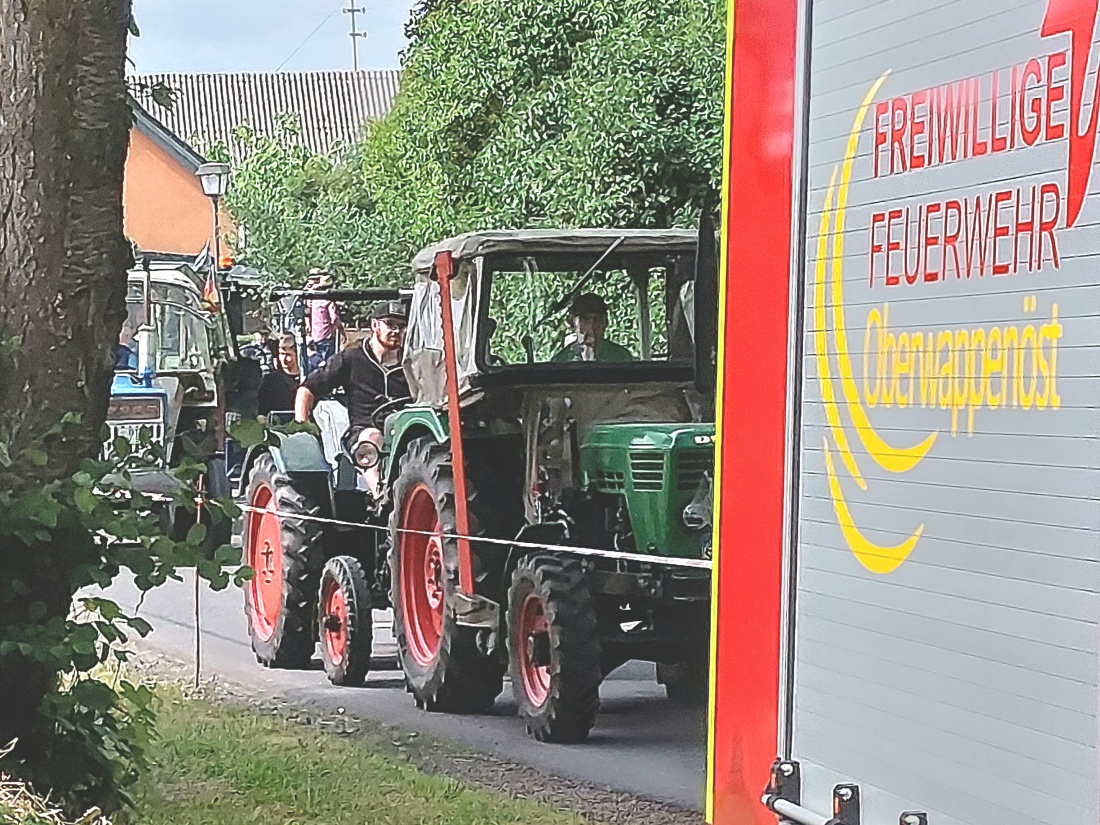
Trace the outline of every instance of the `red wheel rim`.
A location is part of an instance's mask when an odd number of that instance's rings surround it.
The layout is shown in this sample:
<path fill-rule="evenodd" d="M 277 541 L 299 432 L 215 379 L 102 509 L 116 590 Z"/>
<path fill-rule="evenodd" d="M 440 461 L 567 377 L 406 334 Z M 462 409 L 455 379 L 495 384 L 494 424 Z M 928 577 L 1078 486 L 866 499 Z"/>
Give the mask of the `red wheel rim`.
<path fill-rule="evenodd" d="M 400 574 L 400 599 L 403 623 L 408 651 L 416 663 L 423 667 L 429 666 L 436 657 L 442 635 L 445 599 L 443 550 L 440 524 L 434 496 L 429 488 L 422 484 L 412 489 L 405 502 L 400 523 L 404 532 L 398 534 Z"/>
<path fill-rule="evenodd" d="M 549 653 L 549 628 L 543 599 L 535 593 L 527 595 L 521 603 L 515 632 L 517 643 L 515 647 L 520 666 L 520 673 L 525 694 L 536 708 L 544 706 L 549 696 L 551 680 L 549 669 L 546 663 Z"/>
<path fill-rule="evenodd" d="M 275 508 L 273 489 L 262 483 L 254 492 L 250 503 L 254 510 L 249 511 L 245 538 L 247 564 L 256 572 L 248 584 L 247 595 L 250 606 L 252 631 L 261 641 L 268 641 L 274 636 L 277 623 L 282 607 L 283 583 L 283 556 L 281 544 L 281 532 L 279 516 L 273 512 L 256 512 Z"/>
<path fill-rule="evenodd" d="M 327 659 L 334 666 L 342 665 L 346 654 L 348 641 L 348 614 L 347 603 L 343 590 L 334 579 L 326 579 L 322 595 L 322 609 L 321 618 L 322 642 Z"/>

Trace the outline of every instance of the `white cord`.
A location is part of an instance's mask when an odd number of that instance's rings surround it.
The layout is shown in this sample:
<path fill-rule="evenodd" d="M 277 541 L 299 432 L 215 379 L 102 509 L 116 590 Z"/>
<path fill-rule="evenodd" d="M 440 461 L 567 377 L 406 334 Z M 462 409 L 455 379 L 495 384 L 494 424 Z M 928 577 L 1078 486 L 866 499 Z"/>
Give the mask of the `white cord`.
<path fill-rule="evenodd" d="M 441 538 L 456 539 L 465 538 L 469 541 L 536 551 L 552 551 L 581 556 L 589 556 L 684 568 L 712 570 L 712 561 L 704 559 L 692 559 L 660 556 L 560 545 L 481 537 L 463 537 L 456 534 L 440 534 Z M 389 533 L 389 528 L 376 525 L 356 523 L 310 515 L 294 514 L 286 514 L 286 518 L 357 529 L 366 529 Z M 246 504 L 241 509 L 247 512 L 270 514 L 280 516 L 277 510 L 266 508 L 257 508 Z M 398 532 L 408 534 L 429 536 L 438 535 L 432 532 L 399 528 Z"/>

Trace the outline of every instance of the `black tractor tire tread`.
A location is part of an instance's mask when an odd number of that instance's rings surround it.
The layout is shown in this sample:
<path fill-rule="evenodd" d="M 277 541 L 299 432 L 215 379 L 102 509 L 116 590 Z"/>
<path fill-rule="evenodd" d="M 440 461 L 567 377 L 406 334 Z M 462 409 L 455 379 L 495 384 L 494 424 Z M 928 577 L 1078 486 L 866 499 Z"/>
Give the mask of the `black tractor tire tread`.
<path fill-rule="evenodd" d="M 280 514 L 281 540 L 283 559 L 283 608 L 272 639 L 265 642 L 252 635 L 251 602 L 245 598 L 245 610 L 254 652 L 259 663 L 272 669 L 305 669 L 309 667 L 315 649 L 314 618 L 317 592 L 323 560 L 321 526 L 316 522 L 295 516 L 317 517 L 321 508 L 306 494 L 294 487 L 292 479 L 278 470 L 270 454 L 265 453 L 256 459 L 249 476 L 248 501 L 252 502 L 254 486 L 259 482 L 266 481 L 272 489 L 275 504 Z"/>
<path fill-rule="evenodd" d="M 419 483 L 426 483 L 434 493 L 443 534 L 456 533 L 454 483 L 449 450 L 426 437 L 412 441 L 401 458 L 397 479 L 393 488 L 394 507 L 391 514 L 388 547 L 391 586 L 390 599 L 394 614 L 394 631 L 408 691 L 412 693 L 419 708 L 431 712 L 456 713 L 480 713 L 491 707 L 503 689 L 503 667 L 497 657 L 484 655 L 478 648 L 475 629 L 458 626 L 453 617 L 445 612 L 443 632 L 435 662 L 425 670 L 409 657 L 399 591 L 400 576 L 397 538 L 405 489 Z M 444 540 L 446 578 L 451 586 L 457 586 L 457 549 L 455 540 Z M 470 535 L 481 535 L 480 522 L 473 510 L 478 497 L 473 485 L 468 485 Z"/>
<path fill-rule="evenodd" d="M 587 739 L 595 724 L 600 705 L 599 690 L 603 677 L 598 621 L 582 564 L 577 560 L 549 554 L 535 554 L 523 557 L 513 572 L 508 602 L 509 631 L 508 640 L 511 680 L 517 704 L 530 734 L 539 741 L 564 744 L 580 743 Z M 519 668 L 524 651 L 515 649 L 518 642 L 511 630 L 516 610 L 526 594 L 536 590 L 543 596 L 550 628 L 552 664 L 551 669 L 550 695 L 542 707 L 535 707 L 525 694 Z"/>
<path fill-rule="evenodd" d="M 322 633 L 321 623 L 322 617 L 320 608 L 326 581 L 331 577 L 343 591 L 348 610 L 347 647 L 343 661 L 337 665 L 328 660 L 324 644 L 321 645 L 322 661 L 329 681 L 336 686 L 358 687 L 363 684 L 370 670 L 373 647 L 373 625 L 371 592 L 366 575 L 359 561 L 352 556 L 338 556 L 329 560 L 323 569 L 318 590 L 318 635 Z"/>

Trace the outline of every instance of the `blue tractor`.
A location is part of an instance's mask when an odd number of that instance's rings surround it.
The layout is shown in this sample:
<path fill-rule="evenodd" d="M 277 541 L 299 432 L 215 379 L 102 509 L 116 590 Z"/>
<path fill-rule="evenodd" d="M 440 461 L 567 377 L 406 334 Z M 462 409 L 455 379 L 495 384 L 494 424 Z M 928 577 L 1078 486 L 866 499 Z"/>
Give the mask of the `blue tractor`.
<path fill-rule="evenodd" d="M 194 523 L 195 515 L 178 504 L 182 484 L 171 472 L 188 452 L 204 461 L 208 469 L 202 482 L 209 493 L 221 497 L 229 492 L 225 463 L 225 420 L 234 405 L 230 401 L 242 384 L 238 368 L 250 366 L 236 359 L 235 343 L 219 293 L 211 294 L 202 276 L 186 263 L 146 260 L 128 275 L 127 316 L 121 332 L 107 420 L 112 443 L 122 436 L 136 452 L 155 444 L 159 457 L 153 464 L 132 472 L 134 490 L 151 498 L 164 516 L 170 534 L 180 538 Z M 230 529 L 227 521 L 217 525 L 209 524 L 209 543 L 215 547 L 229 540 Z"/>

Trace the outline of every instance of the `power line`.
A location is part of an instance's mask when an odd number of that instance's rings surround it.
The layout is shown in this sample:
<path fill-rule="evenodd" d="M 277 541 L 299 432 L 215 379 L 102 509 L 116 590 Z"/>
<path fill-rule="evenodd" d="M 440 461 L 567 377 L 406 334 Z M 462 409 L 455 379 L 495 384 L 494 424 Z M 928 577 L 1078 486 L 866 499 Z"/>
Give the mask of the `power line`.
<path fill-rule="evenodd" d="M 276 72 L 282 69 L 312 38 L 337 12 L 342 9 L 342 1 L 339 6 L 331 11 L 303 40 L 291 53 L 287 58 L 283 60 L 275 70 Z"/>

